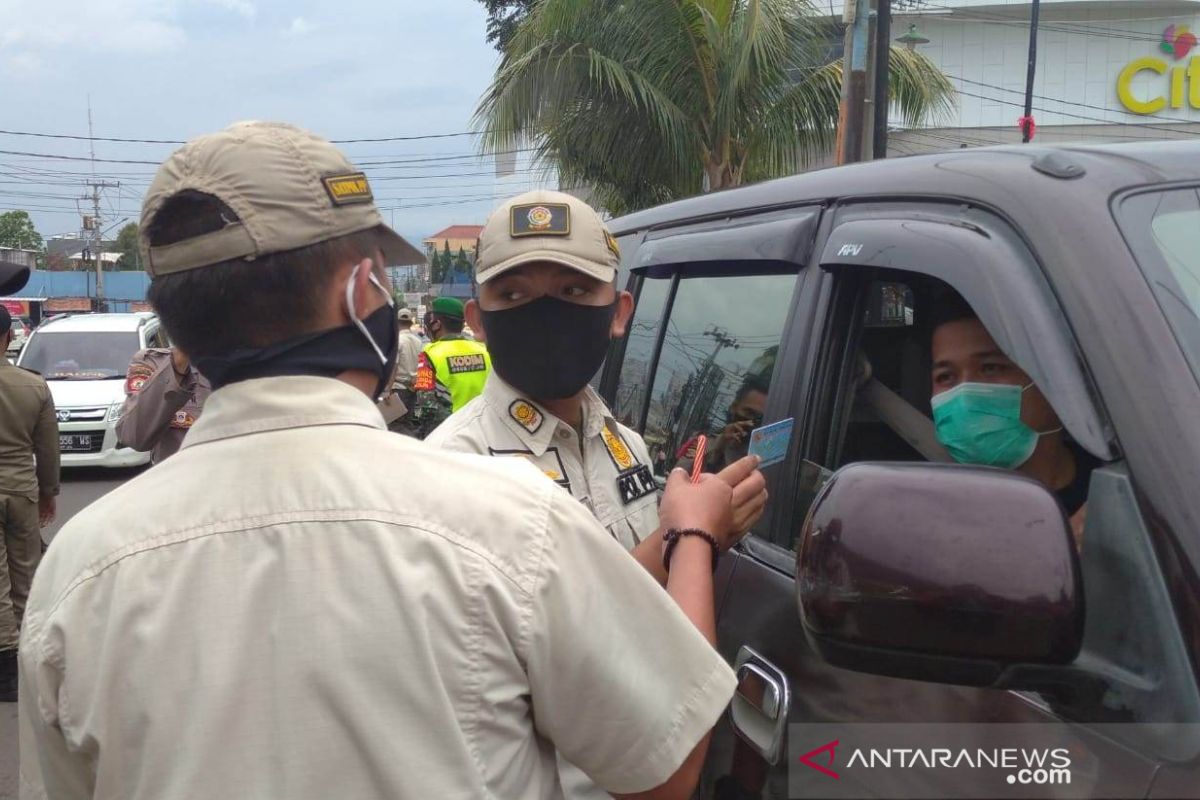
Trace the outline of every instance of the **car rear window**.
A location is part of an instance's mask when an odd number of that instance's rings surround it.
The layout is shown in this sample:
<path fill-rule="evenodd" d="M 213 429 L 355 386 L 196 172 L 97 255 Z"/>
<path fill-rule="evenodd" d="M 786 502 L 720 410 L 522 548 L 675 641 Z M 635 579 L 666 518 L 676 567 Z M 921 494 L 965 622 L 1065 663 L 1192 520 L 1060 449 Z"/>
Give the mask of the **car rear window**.
<path fill-rule="evenodd" d="M 1184 188 L 1138 194 L 1122 199 L 1118 209 L 1122 229 L 1136 258 L 1147 276 L 1163 310 L 1196 376 L 1200 381 L 1200 188 Z"/>
<path fill-rule="evenodd" d="M 44 331 L 35 334 L 22 352 L 19 362 L 20 366 L 39 372 L 46 380 L 99 380 L 125 377 L 129 363 L 139 347 L 139 338 L 136 332 L 64 332 Z"/>

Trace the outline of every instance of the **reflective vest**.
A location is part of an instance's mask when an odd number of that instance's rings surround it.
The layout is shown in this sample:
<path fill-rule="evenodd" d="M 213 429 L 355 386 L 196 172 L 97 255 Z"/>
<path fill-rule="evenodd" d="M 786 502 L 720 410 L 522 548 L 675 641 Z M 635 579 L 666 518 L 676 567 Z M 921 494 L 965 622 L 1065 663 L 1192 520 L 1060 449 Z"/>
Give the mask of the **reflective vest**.
<path fill-rule="evenodd" d="M 452 411 L 456 411 L 482 392 L 487 376 L 491 369 L 490 357 L 483 343 L 456 337 L 439 340 L 425 346 L 414 386 L 415 391 L 435 391 L 434 378 L 450 393 Z"/>

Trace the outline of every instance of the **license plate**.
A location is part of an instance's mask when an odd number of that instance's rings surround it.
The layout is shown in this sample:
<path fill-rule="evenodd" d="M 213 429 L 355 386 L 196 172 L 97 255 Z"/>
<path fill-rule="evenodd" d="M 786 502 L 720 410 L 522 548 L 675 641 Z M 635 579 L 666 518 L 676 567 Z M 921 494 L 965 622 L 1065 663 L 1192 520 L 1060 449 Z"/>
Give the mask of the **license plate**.
<path fill-rule="evenodd" d="M 83 435 L 59 435 L 59 441 L 60 451 L 91 451 L 92 436 L 85 434 Z"/>

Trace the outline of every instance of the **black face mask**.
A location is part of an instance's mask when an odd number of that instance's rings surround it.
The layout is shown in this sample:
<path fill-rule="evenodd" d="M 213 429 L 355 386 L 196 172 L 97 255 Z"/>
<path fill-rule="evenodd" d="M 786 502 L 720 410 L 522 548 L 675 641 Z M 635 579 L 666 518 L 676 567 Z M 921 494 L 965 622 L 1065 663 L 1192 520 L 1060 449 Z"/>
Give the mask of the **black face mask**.
<path fill-rule="evenodd" d="M 352 369 L 374 372 L 379 375 L 374 397 L 381 398 L 391 382 L 397 360 L 399 343 L 397 318 L 392 303 L 382 306 L 363 320 L 344 326 L 299 336 L 261 348 L 244 348 L 222 355 L 201 357 L 194 360 L 195 367 L 217 389 L 232 383 L 257 378 L 301 375 L 331 377 Z"/>
<path fill-rule="evenodd" d="M 519 307 L 501 311 L 481 311 L 487 344 L 495 371 L 515 389 L 535 400 L 553 400 L 571 397 L 581 391 L 603 362 L 608 349 L 611 324 L 617 308 L 617 302 L 604 306 L 585 306 L 545 296 Z"/>

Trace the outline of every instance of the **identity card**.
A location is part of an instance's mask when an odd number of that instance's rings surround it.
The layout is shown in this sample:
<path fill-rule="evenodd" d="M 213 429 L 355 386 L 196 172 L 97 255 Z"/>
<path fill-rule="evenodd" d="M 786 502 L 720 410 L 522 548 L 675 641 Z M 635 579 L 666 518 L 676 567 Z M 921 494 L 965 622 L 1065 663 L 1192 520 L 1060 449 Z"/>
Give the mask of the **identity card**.
<path fill-rule="evenodd" d="M 790 440 L 794 426 L 794 418 L 789 418 L 753 430 L 750 435 L 749 450 L 749 455 L 759 455 L 762 459 L 760 468 L 783 461 L 786 457 Z"/>

